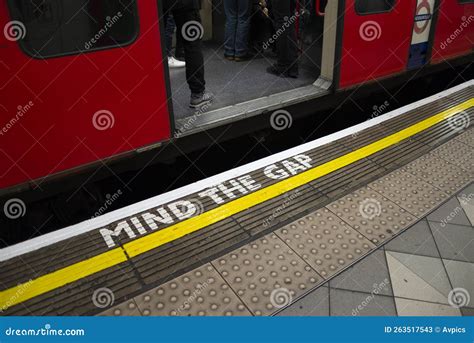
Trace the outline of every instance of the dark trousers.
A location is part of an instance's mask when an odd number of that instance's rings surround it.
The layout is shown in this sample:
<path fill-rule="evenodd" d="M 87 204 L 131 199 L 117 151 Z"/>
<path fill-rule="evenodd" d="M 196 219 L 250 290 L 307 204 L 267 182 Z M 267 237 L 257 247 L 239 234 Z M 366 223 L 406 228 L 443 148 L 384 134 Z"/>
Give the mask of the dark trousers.
<path fill-rule="evenodd" d="M 224 0 L 224 7 L 226 19 L 225 32 L 225 54 L 228 56 L 232 56 L 241 57 L 247 55 L 248 49 L 248 37 L 250 25 L 250 17 L 252 5 L 250 0 Z"/>
<path fill-rule="evenodd" d="M 193 94 L 205 92 L 204 65 L 204 60 L 202 52 L 202 39 L 190 39 L 182 37 L 182 29 L 185 24 L 191 22 L 196 22 L 201 23 L 200 15 L 198 10 L 172 10 L 172 14 L 177 28 L 177 35 L 181 40 L 184 50 L 184 57 L 186 64 L 186 78 L 190 89 Z M 163 19 L 166 24 L 169 15 L 165 15 Z"/>
<path fill-rule="evenodd" d="M 166 49 L 168 57 L 169 57 L 173 56 L 172 45 L 173 37 L 176 27 L 176 25 L 174 19 L 172 15 L 168 15 L 166 20 L 165 23 L 165 37 Z M 176 37 L 176 47 L 174 56 L 179 57 L 184 57 L 184 50 L 182 42 L 182 38 L 181 35 L 177 34 Z"/>
<path fill-rule="evenodd" d="M 275 33 L 278 37 L 276 40 L 277 56 L 277 67 L 286 70 L 294 68 L 297 68 L 298 48 L 295 26 L 296 19 L 295 14 L 295 9 L 296 5 L 295 0 L 271 0 L 271 8 L 274 20 Z"/>

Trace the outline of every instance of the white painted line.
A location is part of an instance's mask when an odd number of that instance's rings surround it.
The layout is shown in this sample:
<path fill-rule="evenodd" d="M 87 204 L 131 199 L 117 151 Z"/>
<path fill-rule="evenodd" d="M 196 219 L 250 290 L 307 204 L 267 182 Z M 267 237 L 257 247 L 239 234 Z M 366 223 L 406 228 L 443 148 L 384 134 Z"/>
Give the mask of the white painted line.
<path fill-rule="evenodd" d="M 447 96 L 470 86 L 474 86 L 474 79 L 434 95 L 385 114 L 349 128 L 264 158 L 236 168 L 199 181 L 177 189 L 142 201 L 89 220 L 10 246 L 0 250 L 0 262 L 28 253 L 53 244 L 106 226 L 111 223 L 133 215 L 140 212 L 148 210 L 184 197 L 242 175 L 247 174 L 259 169 L 293 156 L 297 155 L 356 133 L 371 127 Z"/>

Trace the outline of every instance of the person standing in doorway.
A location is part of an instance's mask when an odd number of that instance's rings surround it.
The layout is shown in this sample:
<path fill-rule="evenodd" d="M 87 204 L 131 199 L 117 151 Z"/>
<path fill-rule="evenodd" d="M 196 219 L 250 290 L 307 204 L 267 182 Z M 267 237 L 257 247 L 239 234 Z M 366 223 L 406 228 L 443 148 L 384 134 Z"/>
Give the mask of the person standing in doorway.
<path fill-rule="evenodd" d="M 224 57 L 229 60 L 234 60 L 238 62 L 247 60 L 249 59 L 248 50 L 248 36 L 250 25 L 250 17 L 252 9 L 252 0 L 224 0 L 224 7 L 226 19 L 225 32 L 225 46 Z"/>
<path fill-rule="evenodd" d="M 212 94 L 206 91 L 204 73 L 204 60 L 202 50 L 202 45 L 203 27 L 201 23 L 201 18 L 199 13 L 200 5 L 199 0 L 163 0 L 164 19 L 166 23 L 168 14 L 173 15 L 177 28 L 177 34 L 181 36 L 184 50 L 186 67 L 186 79 L 191 91 L 190 108 L 200 108 L 211 103 L 214 98 Z"/>
<path fill-rule="evenodd" d="M 296 9 L 296 4 L 295 0 L 270 0 L 272 15 L 273 13 L 275 31 L 277 36 L 276 43 L 275 41 L 277 52 L 277 63 L 267 68 L 267 72 L 278 76 L 296 78 L 298 77 L 298 46 L 295 26 L 296 18 L 295 7 Z"/>

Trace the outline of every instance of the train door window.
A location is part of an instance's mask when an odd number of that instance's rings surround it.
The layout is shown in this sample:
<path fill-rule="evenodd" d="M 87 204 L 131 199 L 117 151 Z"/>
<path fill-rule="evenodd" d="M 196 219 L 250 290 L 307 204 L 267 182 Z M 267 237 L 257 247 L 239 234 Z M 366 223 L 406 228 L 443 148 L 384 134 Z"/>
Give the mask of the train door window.
<path fill-rule="evenodd" d="M 357 13 L 361 15 L 388 12 L 392 10 L 397 0 L 356 0 L 356 9 Z"/>
<path fill-rule="evenodd" d="M 27 0 L 8 0 L 11 15 L 12 19 L 20 22 L 25 34 L 23 39 L 19 41 L 21 46 L 26 53 L 35 58 L 47 58 L 127 45 L 134 41 L 138 34 L 138 16 L 135 0 Z"/>

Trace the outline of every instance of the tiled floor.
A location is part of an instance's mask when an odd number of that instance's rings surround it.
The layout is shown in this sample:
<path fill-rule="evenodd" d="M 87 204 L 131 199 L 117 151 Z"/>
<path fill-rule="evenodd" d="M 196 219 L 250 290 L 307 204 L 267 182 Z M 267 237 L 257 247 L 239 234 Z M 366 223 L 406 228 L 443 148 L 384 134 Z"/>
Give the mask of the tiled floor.
<path fill-rule="evenodd" d="M 474 316 L 474 185 L 473 183 L 436 210 L 396 238 L 336 277 L 329 282 L 304 297 L 284 310 L 278 315 L 305 315 L 362 316 L 366 315 L 433 316 Z"/>

